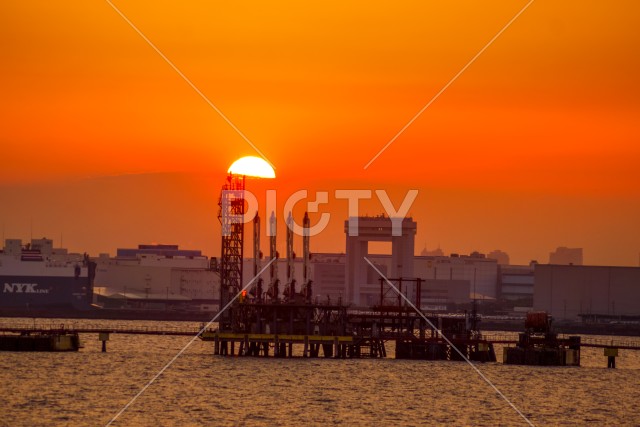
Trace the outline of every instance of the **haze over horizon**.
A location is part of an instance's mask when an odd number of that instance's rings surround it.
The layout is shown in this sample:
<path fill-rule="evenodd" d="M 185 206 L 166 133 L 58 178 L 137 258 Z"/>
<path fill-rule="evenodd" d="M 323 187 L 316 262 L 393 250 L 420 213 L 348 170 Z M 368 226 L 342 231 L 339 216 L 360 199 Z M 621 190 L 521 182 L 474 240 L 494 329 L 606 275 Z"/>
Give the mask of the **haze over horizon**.
<path fill-rule="evenodd" d="M 218 219 L 218 197 L 226 174 L 165 173 L 111 176 L 11 187 L 0 187 L 3 206 L 20 205 L 20 209 L 3 213 L 3 234 L 8 238 L 49 237 L 58 248 L 62 236 L 64 247 L 96 256 L 105 252 L 114 255 L 117 248 L 135 247 L 139 244 L 177 244 L 186 249 L 201 249 L 207 256 L 220 256 L 220 227 Z M 584 247 L 584 264 L 637 266 L 637 252 L 620 250 L 625 246 L 634 249 L 637 230 L 624 230 L 625 225 L 633 222 L 636 210 L 604 208 L 609 199 L 529 193 L 523 194 L 471 189 L 436 189 L 422 188 L 408 214 L 418 222 L 415 253 L 439 247 L 446 253 L 469 253 L 475 250 L 486 253 L 498 248 L 508 253 L 512 264 L 526 264 L 533 259 L 546 264 L 550 253 L 559 246 Z M 278 249 L 284 254 L 284 201 L 296 191 L 307 188 L 310 196 L 296 205 L 294 212 L 296 221 L 300 223 L 307 201 L 314 201 L 316 190 L 329 192 L 329 203 L 320 207 L 320 211 L 332 214 L 328 227 L 310 240 L 312 252 L 345 252 L 344 222 L 347 217 L 347 200 L 333 197 L 338 184 L 331 182 L 310 182 L 304 187 L 277 177 L 273 180 L 250 180 L 247 187 L 260 199 L 259 216 L 266 218 L 264 195 L 266 190 L 277 188 L 278 202 Z M 395 207 L 399 206 L 408 188 L 403 185 L 370 184 L 369 188 L 360 185 L 356 189 L 386 188 Z M 372 199 L 359 202 L 361 215 L 379 215 L 385 211 L 373 193 Z M 301 238 L 295 235 L 294 244 L 297 252 L 301 253 Z M 269 252 L 263 225 L 263 253 Z M 318 221 L 319 214 L 311 214 L 312 225 Z M 251 224 L 247 224 L 246 239 L 250 240 Z M 527 217 L 533 209 L 537 218 Z M 591 220 L 581 215 L 589 211 Z"/>
<path fill-rule="evenodd" d="M 415 253 L 440 246 L 445 253 L 502 250 L 510 255 L 512 263 L 545 262 L 557 246 L 583 247 L 585 264 L 638 266 L 640 250 L 640 80 L 640 36 L 636 27 L 640 6 L 637 2 L 534 2 L 367 170 L 363 166 L 527 3 L 469 2 L 450 4 L 416 2 L 373 8 L 368 3 L 278 4 L 259 5 L 154 3 L 153 10 L 143 4 L 114 3 L 276 166 L 275 180 L 249 182 L 249 189 L 259 195 L 277 188 L 279 204 L 297 190 L 333 192 L 337 189 L 387 189 L 396 207 L 410 188 L 420 190 L 410 213 L 418 223 Z M 106 2 L 30 3 L 7 1 L 0 5 L 0 35 L 5 42 L 0 84 L 0 140 L 3 152 L 0 173 L 0 223 L 7 238 L 49 237 L 71 249 L 93 255 L 143 243 L 172 243 L 217 257 L 220 244 L 217 201 L 228 166 L 239 157 L 257 154 Z M 343 252 L 347 201 L 332 198 L 324 211 L 333 214 L 329 228 L 311 242 L 313 252 Z M 361 214 L 377 215 L 384 210 L 375 198 L 361 204 Z"/>

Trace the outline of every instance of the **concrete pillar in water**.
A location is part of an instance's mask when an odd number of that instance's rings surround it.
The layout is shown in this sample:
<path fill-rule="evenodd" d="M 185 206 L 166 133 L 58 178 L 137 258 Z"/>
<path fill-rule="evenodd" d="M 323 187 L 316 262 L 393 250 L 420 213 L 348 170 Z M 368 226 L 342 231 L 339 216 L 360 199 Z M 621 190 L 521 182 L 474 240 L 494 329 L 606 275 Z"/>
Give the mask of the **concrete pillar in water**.
<path fill-rule="evenodd" d="M 604 349 L 604 354 L 608 359 L 608 368 L 615 368 L 615 359 L 618 355 L 618 348 L 609 347 Z"/>
<path fill-rule="evenodd" d="M 107 350 L 106 343 L 109 339 L 109 333 L 105 332 L 100 332 L 99 335 L 98 340 L 102 342 L 102 352 L 106 352 Z"/>

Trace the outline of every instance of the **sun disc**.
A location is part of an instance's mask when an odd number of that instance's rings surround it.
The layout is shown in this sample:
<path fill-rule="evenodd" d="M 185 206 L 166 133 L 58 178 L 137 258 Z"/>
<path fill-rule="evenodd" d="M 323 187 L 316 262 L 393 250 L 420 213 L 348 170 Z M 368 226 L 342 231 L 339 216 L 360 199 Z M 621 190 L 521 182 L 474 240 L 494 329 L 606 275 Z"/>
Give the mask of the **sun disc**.
<path fill-rule="evenodd" d="M 248 177 L 269 178 L 275 178 L 275 171 L 264 159 L 254 156 L 246 156 L 237 160 L 229 167 L 228 172 L 237 175 L 243 175 Z"/>

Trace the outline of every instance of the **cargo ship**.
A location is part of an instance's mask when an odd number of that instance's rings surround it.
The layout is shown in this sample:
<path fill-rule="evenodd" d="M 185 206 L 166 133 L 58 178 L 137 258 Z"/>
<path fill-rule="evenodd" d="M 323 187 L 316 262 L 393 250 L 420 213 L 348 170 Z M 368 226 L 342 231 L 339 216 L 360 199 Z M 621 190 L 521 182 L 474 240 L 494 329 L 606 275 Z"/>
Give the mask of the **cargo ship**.
<path fill-rule="evenodd" d="M 17 310 L 22 312 L 48 310 L 53 309 L 90 310 L 93 297 L 93 282 L 95 274 L 95 265 L 86 254 L 69 254 L 66 249 L 54 248 L 52 239 L 32 239 L 30 243 L 23 245 L 20 239 L 7 239 L 0 254 L 0 310 Z"/>

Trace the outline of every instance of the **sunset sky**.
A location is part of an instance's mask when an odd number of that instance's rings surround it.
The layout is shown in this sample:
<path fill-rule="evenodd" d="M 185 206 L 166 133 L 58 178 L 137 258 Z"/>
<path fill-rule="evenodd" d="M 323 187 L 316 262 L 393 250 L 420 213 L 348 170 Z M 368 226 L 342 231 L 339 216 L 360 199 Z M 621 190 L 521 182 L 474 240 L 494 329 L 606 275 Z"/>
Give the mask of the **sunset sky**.
<path fill-rule="evenodd" d="M 276 188 L 280 204 L 295 190 L 386 189 L 397 206 L 408 189 L 420 190 L 410 213 L 418 223 L 416 252 L 441 246 L 446 253 L 502 249 L 511 255 L 512 263 L 548 262 L 548 253 L 559 246 L 583 247 L 587 264 L 639 265 L 640 247 L 640 5 L 639 1 L 534 1 L 403 134 L 366 169 L 364 165 L 426 104 L 528 3 L 524 1 L 451 2 L 421 1 L 379 5 L 369 2 L 112 2 L 276 167 L 276 179 L 248 183 L 257 194 Z M 1 68 L 0 97 L 0 223 L 6 238 L 51 237 L 73 250 L 95 254 L 141 243 L 175 243 L 217 256 L 221 242 L 216 203 L 228 166 L 239 157 L 258 154 L 105 0 L 60 2 L 5 0 L 0 3 Z M 333 214 L 329 228 L 312 241 L 312 251 L 343 251 L 346 201 L 331 199 L 325 210 Z M 378 214 L 383 210 L 375 198 L 361 206 L 361 213 Z"/>

